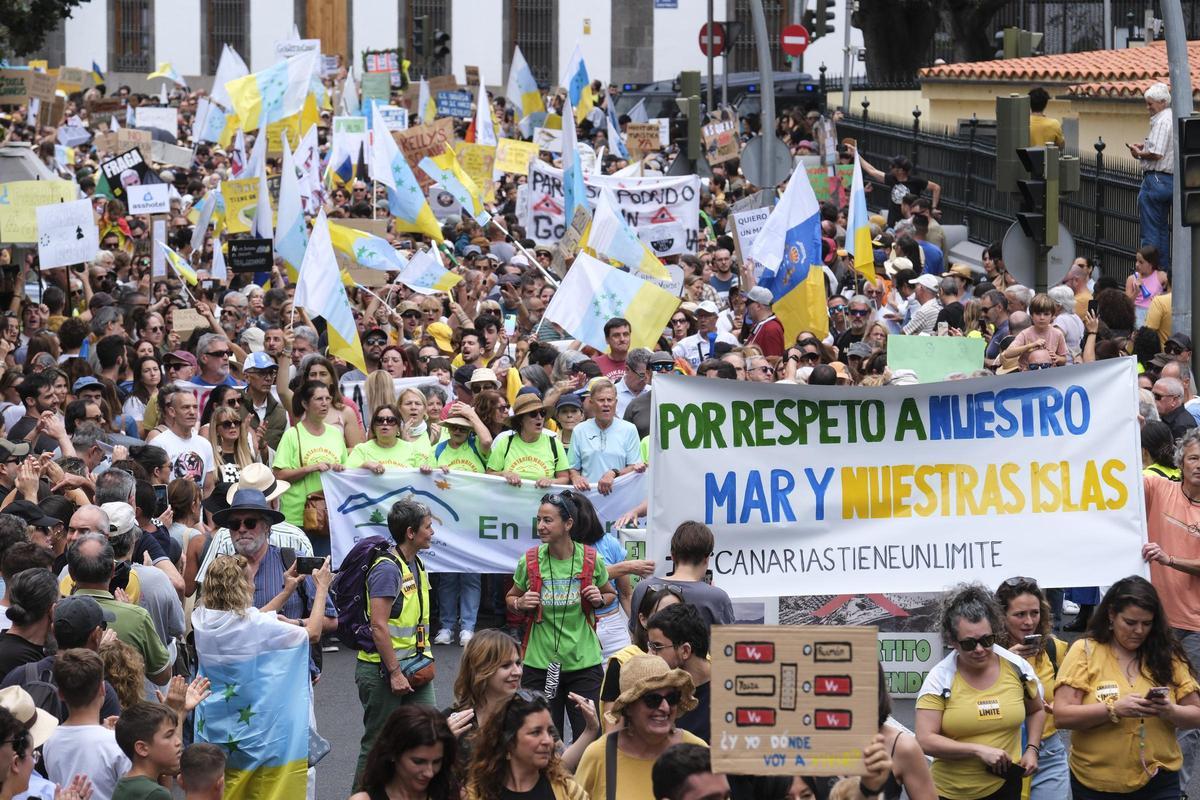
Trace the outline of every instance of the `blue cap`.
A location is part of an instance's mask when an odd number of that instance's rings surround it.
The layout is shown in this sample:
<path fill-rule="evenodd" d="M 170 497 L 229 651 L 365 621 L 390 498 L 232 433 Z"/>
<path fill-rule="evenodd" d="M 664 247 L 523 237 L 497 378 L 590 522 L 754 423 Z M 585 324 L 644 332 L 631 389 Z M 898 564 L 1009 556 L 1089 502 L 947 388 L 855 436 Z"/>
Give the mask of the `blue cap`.
<path fill-rule="evenodd" d="M 265 352 L 260 351 L 251 353 L 245 360 L 243 367 L 243 371 L 265 371 L 273 369 L 277 369 L 278 366 L 275 360 Z"/>
<path fill-rule="evenodd" d="M 75 381 L 72 387 L 72 393 L 78 394 L 82 389 L 92 385 L 103 387 L 103 385 L 100 380 L 92 376 L 82 376 Z"/>
<path fill-rule="evenodd" d="M 561 409 L 565 407 L 573 407 L 582 409 L 582 400 L 579 395 L 572 393 L 561 394 L 556 403 L 556 409 Z"/>

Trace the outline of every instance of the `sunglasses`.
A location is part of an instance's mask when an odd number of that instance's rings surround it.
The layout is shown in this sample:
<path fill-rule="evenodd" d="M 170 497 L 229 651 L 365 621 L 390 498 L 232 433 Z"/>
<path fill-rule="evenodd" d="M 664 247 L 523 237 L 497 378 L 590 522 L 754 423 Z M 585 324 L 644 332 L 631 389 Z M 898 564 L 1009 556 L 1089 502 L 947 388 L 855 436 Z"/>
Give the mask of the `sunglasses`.
<path fill-rule="evenodd" d="M 659 708 L 664 701 L 672 708 L 676 707 L 681 702 L 681 694 L 678 690 L 674 690 L 667 693 L 652 692 L 644 694 L 639 698 L 645 707 L 651 710 L 655 710 Z"/>
<path fill-rule="evenodd" d="M 385 339 L 372 338 L 364 341 L 367 346 L 383 346 L 387 344 L 387 340 Z"/>
<path fill-rule="evenodd" d="M 977 647 L 981 647 L 986 650 L 991 648 L 996 643 L 996 636 L 993 634 L 989 634 L 979 637 L 969 637 L 958 641 L 958 645 L 963 652 L 973 652 Z"/>
<path fill-rule="evenodd" d="M 671 644 L 662 644 L 654 642 L 647 642 L 647 648 L 650 653 L 656 654 L 666 649 L 670 649 L 675 646 Z"/>
<path fill-rule="evenodd" d="M 1182 353 L 1183 349 L 1179 346 L 1172 343 L 1168 343 L 1164 348 L 1164 352 L 1170 355 L 1178 355 Z"/>
<path fill-rule="evenodd" d="M 231 357 L 231 351 L 227 350 L 222 351 L 215 351 L 206 353 L 205 355 L 210 357 L 227 358 Z"/>
<path fill-rule="evenodd" d="M 155 333 L 164 331 L 164 326 L 159 326 L 150 326 L 145 329 L 149 332 L 153 332 Z"/>
<path fill-rule="evenodd" d="M 1156 400 L 1165 399 L 1174 396 L 1169 394 L 1155 392 L 1151 392 Z M 1036 366 L 1042 366 L 1040 365 L 1030 365 L 1030 369 Z"/>
<path fill-rule="evenodd" d="M 831 307 L 830 306 L 829 313 L 843 313 L 847 310 L 848 306 L 846 305 L 839 305 Z"/>
<path fill-rule="evenodd" d="M 375 426 L 393 426 L 398 424 L 398 421 L 396 417 L 389 416 L 385 417 L 377 417 L 372 424 Z"/>
<path fill-rule="evenodd" d="M 674 371 L 674 364 L 653 364 L 649 366 L 650 371 L 657 373 L 668 373 Z"/>
<path fill-rule="evenodd" d="M 225 428 L 234 429 L 240 427 L 240 421 L 236 420 L 225 420 L 220 423 L 220 427 Z"/>
<path fill-rule="evenodd" d="M 1048 369 L 1054 366 L 1052 363 L 1032 363 L 1028 364 L 1028 370 L 1035 370 Z"/>
<path fill-rule="evenodd" d="M 686 325 L 689 321 L 685 318 L 675 318 L 670 320 L 671 325 Z"/>
<path fill-rule="evenodd" d="M 853 309 L 849 312 L 852 316 L 859 317 L 865 317 L 870 315 L 871 311 L 868 309 Z"/>
<path fill-rule="evenodd" d="M 428 363 L 436 356 L 427 355 L 422 356 L 418 356 L 418 361 L 421 363 Z"/>
<path fill-rule="evenodd" d="M 410 311 L 402 314 L 401 317 L 404 319 L 421 319 L 421 312 L 417 311 Z"/>
<path fill-rule="evenodd" d="M 235 408 L 240 405 L 241 401 L 241 397 L 230 397 L 223 401 L 221 405 L 228 407 Z"/>
<path fill-rule="evenodd" d="M 814 363 L 820 360 L 820 354 L 812 352 L 805 352 L 799 355 L 802 362 L 810 362 Z"/>
<path fill-rule="evenodd" d="M 225 527 L 232 532 L 244 529 L 251 530 L 257 527 L 261 521 L 259 517 L 249 517 L 251 518 L 229 519 Z"/>

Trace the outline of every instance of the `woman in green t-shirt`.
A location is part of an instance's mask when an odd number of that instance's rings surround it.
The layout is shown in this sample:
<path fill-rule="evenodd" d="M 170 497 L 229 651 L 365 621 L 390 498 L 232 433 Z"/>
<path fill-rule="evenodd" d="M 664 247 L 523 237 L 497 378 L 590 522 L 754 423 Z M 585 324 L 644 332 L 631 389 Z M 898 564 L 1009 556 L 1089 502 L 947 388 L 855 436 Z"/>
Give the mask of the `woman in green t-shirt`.
<path fill-rule="evenodd" d="M 286 431 L 281 438 L 273 466 L 275 479 L 290 483 L 289 487 L 280 498 L 280 509 L 288 522 L 303 528 L 305 501 L 309 494 L 323 491 L 319 474 L 330 470 L 342 472 L 346 458 L 345 442 L 341 431 L 325 422 L 332 400 L 328 386 L 323 381 L 311 380 L 302 384 L 292 397 L 292 413 L 301 420 Z M 327 537 L 313 537 L 314 555 L 328 555 L 330 544 Z"/>
<path fill-rule="evenodd" d="M 533 480 L 538 488 L 546 488 L 553 484 L 569 484 L 569 465 L 565 448 L 557 438 L 544 430 L 545 412 L 542 400 L 533 394 L 525 394 L 518 397 L 512 408 L 512 416 L 509 423 L 511 433 L 503 433 L 494 440 L 487 466 L 489 474 L 502 474 L 510 485 L 520 486 L 523 479 Z"/>
<path fill-rule="evenodd" d="M 569 693 L 574 692 L 594 703 L 598 701 L 602 677 L 600 641 L 584 610 L 584 602 L 594 610 L 613 602 L 616 596 L 602 558 L 597 553 L 591 577 L 585 587 L 582 579 L 586 547 L 570 538 L 580 511 L 570 498 L 558 492 L 543 496 L 536 521 L 536 532 L 542 544 L 537 547 L 536 560 L 540 591 L 534 590 L 525 555 L 518 561 L 506 602 L 508 612 L 516 617 L 527 616 L 529 628 L 525 645 L 522 687 L 545 693 L 556 728 L 565 733 L 563 725 L 564 712 L 570 717 L 572 731 L 577 735 L 586 728 L 586 719 L 577 708 L 567 703 Z"/>
<path fill-rule="evenodd" d="M 388 468 L 395 469 L 416 467 L 425 472 L 431 471 L 428 454 L 421 441 L 409 442 L 400 438 L 401 414 L 394 405 L 384 404 L 373 410 L 368 433 L 369 439 L 355 447 L 348 457 L 345 464 L 346 468 L 363 467 L 377 474 L 381 474 Z"/>

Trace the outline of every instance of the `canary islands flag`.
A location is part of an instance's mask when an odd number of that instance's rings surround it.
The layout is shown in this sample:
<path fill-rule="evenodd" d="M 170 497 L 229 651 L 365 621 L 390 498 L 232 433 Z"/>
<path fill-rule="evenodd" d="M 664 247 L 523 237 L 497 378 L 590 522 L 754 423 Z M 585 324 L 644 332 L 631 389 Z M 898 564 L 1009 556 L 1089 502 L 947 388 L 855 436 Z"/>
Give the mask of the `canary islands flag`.
<path fill-rule="evenodd" d="M 226 753 L 225 797 L 259 800 L 289 800 L 306 795 L 311 689 L 309 673 L 309 645 L 305 628 L 282 624 L 273 613 L 263 613 L 252 607 L 241 613 L 200 608 L 195 609 L 192 618 L 197 647 L 204 647 L 197 672 L 211 682 L 212 694 L 195 709 L 195 741 L 218 745 Z"/>
<path fill-rule="evenodd" d="M 590 79 L 582 55 L 580 45 L 577 44 L 568 63 L 562 79 L 560 85 L 567 87 L 567 96 L 574 111 L 576 124 L 582 121 L 595 105 L 590 85 Z"/>
<path fill-rule="evenodd" d="M 581 247 L 589 248 L 602 257 L 607 258 L 658 279 L 669 280 L 670 274 L 659 260 L 624 219 L 608 189 L 602 189 L 597 200 L 593 217 L 581 240 Z"/>
<path fill-rule="evenodd" d="M 506 98 L 516 106 L 519 111 L 518 118 L 524 118 L 538 111 L 544 111 L 544 106 L 537 82 L 519 47 L 515 46 L 505 93 Z"/>
<path fill-rule="evenodd" d="M 301 193 L 298 171 L 286 136 L 281 132 L 282 166 L 278 197 L 278 218 L 274 238 L 274 250 L 282 257 L 289 272 L 289 277 L 294 283 L 298 278 L 298 271 L 302 263 L 308 237 L 304 214 L 304 199 Z"/>
<path fill-rule="evenodd" d="M 473 218 L 481 225 L 486 225 L 491 218 L 490 214 L 484 209 L 481 194 L 477 186 L 461 167 L 452 148 L 447 144 L 444 154 L 433 157 L 426 156 L 417 164 L 427 175 L 452 195 Z"/>
<path fill-rule="evenodd" d="M 874 265 L 874 254 L 869 224 L 864 185 L 860 161 L 857 152 L 855 156 L 847 226 L 846 249 L 853 257 L 855 269 L 866 279 L 872 282 L 876 280 Z"/>
<path fill-rule="evenodd" d="M 309 92 L 311 77 L 315 68 L 317 53 L 310 51 L 280 61 L 268 69 L 229 81 L 225 86 L 236 114 L 245 130 L 255 130 L 262 126 L 299 113 Z"/>
<path fill-rule="evenodd" d="M 329 233 L 333 247 L 353 260 L 356 265 L 370 269 L 385 271 L 403 269 L 406 264 L 396 251 L 385 239 L 360 230 L 329 221 Z"/>
<path fill-rule="evenodd" d="M 569 225 L 574 217 L 576 205 L 588 206 L 586 188 L 577 146 L 576 125 L 571 120 L 571 101 L 569 97 L 565 101 L 563 109 L 562 146 L 562 160 L 565 219 Z"/>
<path fill-rule="evenodd" d="M 163 78 L 171 81 L 178 85 L 187 86 L 186 81 L 169 62 L 160 62 L 158 66 L 157 70 L 147 75 L 148 80 L 159 78 Z"/>
<path fill-rule="evenodd" d="M 417 232 L 441 242 L 443 238 L 441 229 L 416 178 L 394 139 L 388 133 L 379 108 L 376 104 L 373 108 L 373 131 L 370 155 L 372 176 L 386 188 L 388 199 L 388 211 L 396 220 L 397 228 Z"/>
<path fill-rule="evenodd" d="M 800 163 L 792 174 L 782 198 L 767 220 L 751 247 L 750 257 L 765 270 L 758 283 L 772 292 L 775 299 L 772 310 L 785 328 L 785 340 L 792 341 L 799 332 L 807 330 L 824 339 L 828 332 L 825 281 L 823 267 L 819 206 L 804 165 Z"/>
<path fill-rule="evenodd" d="M 463 277 L 450 271 L 443 266 L 435 248 L 428 251 L 416 251 L 400 273 L 399 280 L 413 290 L 422 294 L 431 294 L 438 291 L 449 292 Z"/>
<path fill-rule="evenodd" d="M 196 273 L 185 259 L 161 241 L 156 241 L 156 243 L 163 251 L 167 261 L 180 278 L 193 286 L 197 285 L 198 281 Z"/>
<path fill-rule="evenodd" d="M 614 268 L 582 252 L 576 258 L 544 312 L 545 319 L 558 325 L 579 341 L 603 351 L 608 347 L 603 329 L 606 322 L 615 317 L 623 317 L 631 323 L 631 347 L 655 348 L 664 328 L 679 304 L 679 299 L 668 291 L 635 275 Z"/>
<path fill-rule="evenodd" d="M 323 209 L 315 220 L 304 256 L 296 288 L 294 302 L 312 314 L 326 319 L 330 353 L 359 368 L 364 374 L 368 372 L 357 327 L 335 258 L 329 226 Z"/>

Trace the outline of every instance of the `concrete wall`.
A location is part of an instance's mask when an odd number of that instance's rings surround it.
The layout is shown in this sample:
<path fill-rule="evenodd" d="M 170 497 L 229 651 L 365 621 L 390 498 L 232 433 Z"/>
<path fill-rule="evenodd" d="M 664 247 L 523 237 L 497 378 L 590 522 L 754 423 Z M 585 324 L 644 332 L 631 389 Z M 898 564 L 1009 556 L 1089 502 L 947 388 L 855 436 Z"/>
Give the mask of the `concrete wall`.
<path fill-rule="evenodd" d="M 108 21 L 107 4 L 98 0 L 92 2 L 84 3 L 72 10 L 71 17 L 65 20 L 65 48 L 67 65 L 90 69 L 94 60 L 107 74 L 108 68 L 108 45 L 110 38 Z"/>
<path fill-rule="evenodd" d="M 399 44 L 399 7 L 396 0 L 353 0 L 351 12 L 351 38 L 350 47 L 355 65 L 361 69 L 361 53 L 365 50 L 380 50 L 396 48 Z"/>
<path fill-rule="evenodd" d="M 653 45 L 654 61 L 651 81 L 673 80 L 683 70 L 697 70 L 705 75 L 707 68 L 707 58 L 701 53 L 698 43 L 698 35 L 707 18 L 707 0 L 678 0 L 678 9 L 655 9 L 653 13 Z M 714 74 L 723 74 L 724 58 L 715 58 L 714 63 Z"/>
<path fill-rule="evenodd" d="M 253 72 L 263 70 L 275 63 L 276 59 L 275 42 L 291 37 L 295 16 L 294 0 L 253 0 L 251 7 L 251 20 L 250 39 L 251 59 L 248 67 Z"/>
<path fill-rule="evenodd" d="M 479 66 L 485 84 L 491 86 L 503 85 L 506 75 L 503 70 L 504 57 L 503 10 L 501 0 L 455 0 L 451 7 L 451 70 L 461 83 L 465 83 L 465 66 Z"/>
<path fill-rule="evenodd" d="M 164 61 L 169 62 L 182 76 L 193 76 L 202 72 L 202 47 L 201 0 L 155 0 L 153 13 L 154 31 L 155 66 Z M 94 0 L 90 5 L 105 5 Z"/>
<path fill-rule="evenodd" d="M 593 0 L 586 2 L 579 0 L 559 0 L 559 24 L 558 59 L 560 78 L 567 68 L 576 44 L 580 46 L 591 80 L 599 79 L 607 82 L 612 74 L 612 0 Z M 470 0 L 456 0 L 460 4 Z"/>

